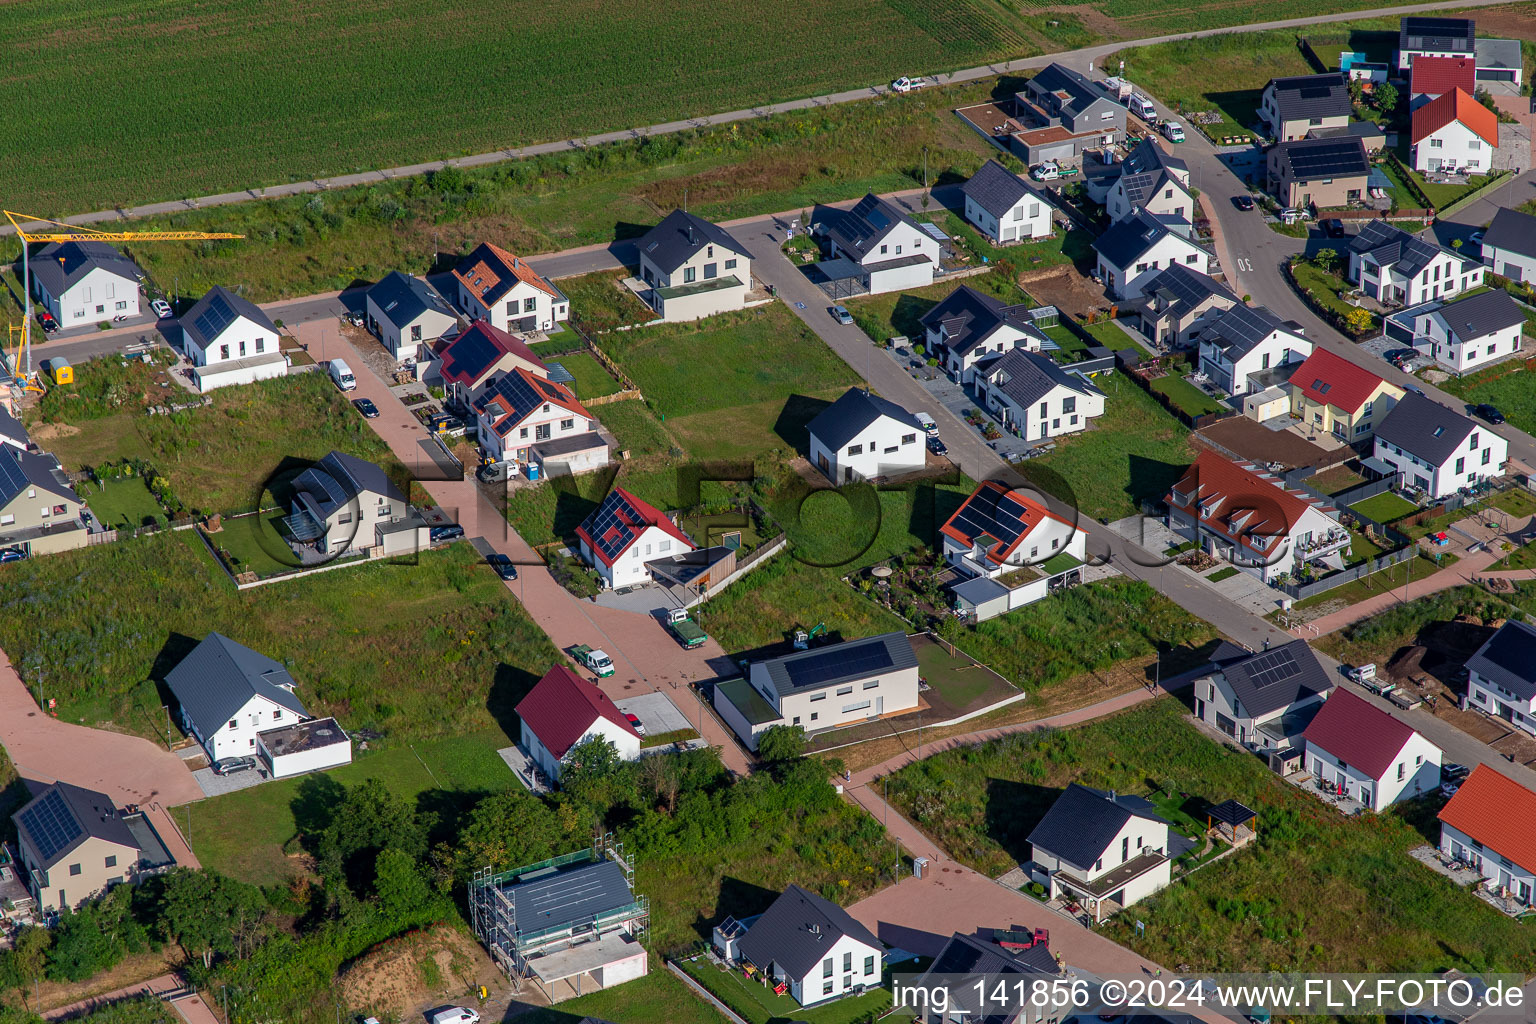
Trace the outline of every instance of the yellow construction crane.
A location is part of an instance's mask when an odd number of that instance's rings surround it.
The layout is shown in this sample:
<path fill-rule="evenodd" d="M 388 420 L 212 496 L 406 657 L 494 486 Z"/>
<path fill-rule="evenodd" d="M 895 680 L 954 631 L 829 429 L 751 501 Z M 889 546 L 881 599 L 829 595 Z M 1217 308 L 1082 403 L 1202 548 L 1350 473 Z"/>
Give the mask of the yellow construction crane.
<path fill-rule="evenodd" d="M 32 316 L 30 285 L 29 245 L 36 242 L 63 242 L 85 240 L 107 242 L 192 241 L 242 239 L 245 235 L 219 232 L 175 231 L 106 231 L 18 213 L 7 210 L 0 210 L 10 221 L 23 244 L 23 297 L 24 311 L 23 340 L 18 355 L 25 353 L 25 370 L 12 369 L 28 389 L 42 390 L 32 368 L 30 336 Z M 29 227 L 35 224 L 50 225 L 61 230 L 34 230 Z"/>

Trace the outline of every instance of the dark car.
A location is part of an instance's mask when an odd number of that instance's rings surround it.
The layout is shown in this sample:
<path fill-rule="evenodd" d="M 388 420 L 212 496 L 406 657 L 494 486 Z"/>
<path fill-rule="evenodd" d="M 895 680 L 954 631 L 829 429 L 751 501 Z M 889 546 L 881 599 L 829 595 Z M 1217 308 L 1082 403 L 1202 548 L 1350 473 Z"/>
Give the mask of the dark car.
<path fill-rule="evenodd" d="M 434 544 L 450 542 L 464 537 L 464 529 L 457 523 L 431 528 L 429 535 L 430 542 Z"/>
<path fill-rule="evenodd" d="M 60 326 L 56 318 L 50 313 L 46 311 L 41 311 L 36 315 L 40 325 L 45 333 L 52 333 L 58 331 Z"/>
<path fill-rule="evenodd" d="M 0 564 L 24 560 L 27 556 L 24 550 L 18 547 L 10 547 L 8 548 L 0 549 Z"/>
<path fill-rule="evenodd" d="M 1320 221 L 1320 226 L 1324 234 L 1330 238 L 1342 238 L 1346 234 L 1344 226 L 1341 220 L 1336 218 L 1331 218 Z"/>
<path fill-rule="evenodd" d="M 355 408 L 366 418 L 376 418 L 380 415 L 377 407 L 370 399 L 364 398 L 361 398 L 351 401 Z"/>
<path fill-rule="evenodd" d="M 491 566 L 501 579 L 505 581 L 516 581 L 518 577 L 517 568 L 505 554 L 493 553 L 486 557 L 487 564 Z"/>
<path fill-rule="evenodd" d="M 1465 779 L 1471 771 L 1465 766 L 1454 762 L 1444 762 L 1441 766 L 1441 776 L 1443 781 L 1459 781 Z"/>
<path fill-rule="evenodd" d="M 1255 205 L 1254 201 L 1249 195 L 1239 195 L 1232 198 L 1233 205 L 1240 211 L 1250 211 L 1254 209 Z"/>
<path fill-rule="evenodd" d="M 948 452 L 947 446 L 939 437 L 929 437 L 927 440 L 927 446 L 928 450 L 937 456 L 945 456 Z"/>
<path fill-rule="evenodd" d="M 237 756 L 219 760 L 213 764 L 212 768 L 215 774 L 221 776 L 227 776 L 248 770 L 257 769 L 258 763 L 254 756 Z"/>
<path fill-rule="evenodd" d="M 1411 358 L 1418 354 L 1415 349 L 1409 348 L 1395 348 L 1383 352 L 1383 358 L 1394 363 L 1398 363 Z"/>
<path fill-rule="evenodd" d="M 1503 424 L 1506 420 L 1505 416 L 1493 405 L 1484 403 L 1476 405 L 1473 410 L 1474 414 L 1495 425 Z"/>

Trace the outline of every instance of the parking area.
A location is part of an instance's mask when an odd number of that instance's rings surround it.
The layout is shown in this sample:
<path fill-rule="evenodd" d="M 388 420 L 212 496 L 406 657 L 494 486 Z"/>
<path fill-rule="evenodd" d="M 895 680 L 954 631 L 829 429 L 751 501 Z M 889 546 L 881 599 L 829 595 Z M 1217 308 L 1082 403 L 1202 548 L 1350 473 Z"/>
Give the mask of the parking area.
<path fill-rule="evenodd" d="M 695 728 L 666 695 L 658 691 L 633 697 L 618 699 L 613 703 L 622 712 L 635 715 L 639 719 L 645 735 L 654 737 L 667 733 Z"/>
<path fill-rule="evenodd" d="M 987 412 L 961 385 L 955 383 L 946 376 L 940 374 L 933 379 L 921 379 L 920 383 L 939 403 L 963 420 L 967 410 L 976 409 Z M 1000 439 L 987 443 L 1006 458 L 1012 458 L 1032 448 L 1033 444 L 1015 436 L 1005 433 Z M 971 429 L 979 435 L 980 431 L 973 427 Z"/>
<path fill-rule="evenodd" d="M 202 791 L 205 797 L 213 797 L 254 787 L 268 780 L 266 770 L 259 768 L 247 770 L 224 776 L 217 775 L 211 768 L 201 768 L 192 772 L 193 777 Z"/>

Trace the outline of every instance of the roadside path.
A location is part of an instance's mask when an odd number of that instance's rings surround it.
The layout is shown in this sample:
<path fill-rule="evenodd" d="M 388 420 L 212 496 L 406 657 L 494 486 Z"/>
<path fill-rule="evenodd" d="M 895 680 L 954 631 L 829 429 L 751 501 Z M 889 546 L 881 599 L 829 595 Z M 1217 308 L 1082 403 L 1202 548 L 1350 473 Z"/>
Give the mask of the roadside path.
<path fill-rule="evenodd" d="M 474 167 L 681 131 L 892 95 L 889 85 L 878 85 L 720 113 L 695 116 L 652 125 L 527 146 L 507 148 L 469 156 L 243 190 L 73 215 L 61 219 L 68 224 L 88 225 L 234 204 L 375 183 L 437 171 L 449 166 Z M 1039 67 L 1057 61 L 1096 62 L 1103 57 L 1123 49 L 1185 39 L 1286 28 L 1429 10 L 1503 5 L 1510 0 L 1438 0 L 1432 3 L 1373 8 L 1097 44 L 1091 47 L 993 63 L 929 77 L 941 85 L 951 85 Z M 0 230 L 0 236 L 11 234 L 15 229 L 7 222 Z"/>
<path fill-rule="evenodd" d="M 56 1021 L 93 1011 L 122 1000 L 147 995 L 165 998 L 167 994 L 184 990 L 186 985 L 177 974 L 167 973 L 137 984 L 121 988 L 46 1011 L 41 1014 L 44 1020 Z M 171 1005 L 186 1024 L 219 1024 L 218 1018 L 200 996 L 195 992 L 170 1001 Z"/>

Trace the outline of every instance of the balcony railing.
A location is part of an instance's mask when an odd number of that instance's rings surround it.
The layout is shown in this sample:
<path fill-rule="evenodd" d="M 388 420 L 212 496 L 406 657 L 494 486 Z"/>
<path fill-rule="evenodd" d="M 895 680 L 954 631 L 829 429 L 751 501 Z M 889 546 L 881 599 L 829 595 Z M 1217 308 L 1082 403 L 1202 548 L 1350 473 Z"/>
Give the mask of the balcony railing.
<path fill-rule="evenodd" d="M 1348 531 L 1342 527 L 1331 529 L 1322 537 L 1314 537 L 1297 543 L 1296 548 L 1299 554 L 1306 555 L 1313 555 L 1319 553 L 1330 553 L 1335 550 L 1348 546 L 1350 539 Z"/>

